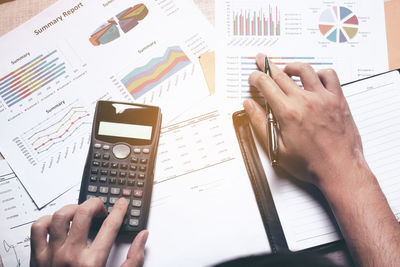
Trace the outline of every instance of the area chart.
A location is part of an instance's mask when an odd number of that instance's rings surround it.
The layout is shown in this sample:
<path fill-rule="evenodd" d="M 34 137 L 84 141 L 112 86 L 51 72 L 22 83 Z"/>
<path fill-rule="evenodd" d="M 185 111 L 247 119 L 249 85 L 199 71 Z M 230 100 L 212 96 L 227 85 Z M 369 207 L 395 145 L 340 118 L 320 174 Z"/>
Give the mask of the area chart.
<path fill-rule="evenodd" d="M 136 99 L 152 89 L 191 63 L 190 59 L 186 55 L 179 46 L 172 46 L 167 49 L 162 57 L 154 58 L 145 65 L 140 67 L 133 70 L 123 77 L 121 81 L 122 83 L 133 97 Z"/>

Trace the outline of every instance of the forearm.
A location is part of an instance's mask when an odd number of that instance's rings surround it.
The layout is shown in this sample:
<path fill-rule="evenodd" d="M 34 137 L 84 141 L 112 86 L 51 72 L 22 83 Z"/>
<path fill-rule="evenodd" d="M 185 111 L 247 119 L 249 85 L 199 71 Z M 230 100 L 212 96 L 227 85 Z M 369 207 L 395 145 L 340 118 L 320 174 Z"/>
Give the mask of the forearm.
<path fill-rule="evenodd" d="M 363 266 L 399 266 L 400 262 L 400 227 L 391 210 L 384 195 L 383 194 L 375 177 L 368 167 L 366 163 L 361 160 L 360 162 L 350 161 L 341 168 L 341 172 L 335 174 L 336 177 L 324 180 L 328 183 L 321 185 L 321 189 L 325 195 L 337 220 L 339 226 L 354 259 L 357 264 Z"/>

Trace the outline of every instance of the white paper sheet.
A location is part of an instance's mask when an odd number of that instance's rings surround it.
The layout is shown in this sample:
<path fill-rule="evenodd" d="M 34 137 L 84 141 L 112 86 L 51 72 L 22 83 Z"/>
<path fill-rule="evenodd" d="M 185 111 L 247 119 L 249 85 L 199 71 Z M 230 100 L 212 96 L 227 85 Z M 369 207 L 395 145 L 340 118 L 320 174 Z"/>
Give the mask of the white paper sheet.
<path fill-rule="evenodd" d="M 1 38 L 0 91 L 0 150 L 13 168 L 38 207 L 42 207 L 73 186 L 79 184 L 86 156 L 95 102 L 99 99 L 122 100 L 161 106 L 163 113 L 163 122 L 168 123 L 183 116 L 185 111 L 209 94 L 197 57 L 199 53 L 210 50 L 209 34 L 202 17 L 192 3 L 185 4 L 181 1 L 168 1 L 168 5 L 155 1 L 147 1 L 136 21 L 123 12 L 143 2 L 122 0 L 114 1 L 66 1 L 59 1 L 20 27 Z M 190 16 L 201 23 L 190 26 L 182 22 Z"/>
<path fill-rule="evenodd" d="M 162 129 L 158 154 L 151 208 L 148 227 L 150 233 L 146 253 L 145 266 L 206 266 L 237 257 L 271 251 L 247 173 L 238 148 L 230 118 L 216 110 L 166 127 Z M 110 255 L 108 266 L 112 266 L 117 263 L 122 263 L 126 256 L 129 245 L 116 243 Z"/>
<path fill-rule="evenodd" d="M 400 222 L 400 187 L 398 171 L 398 163 L 400 159 L 400 141 L 398 137 L 400 129 L 400 74 L 396 71 L 378 77 L 347 85 L 343 87 L 344 92 L 362 139 L 365 157 L 371 169 L 375 174 L 384 193 L 396 217 Z M 278 174 L 271 167 L 264 149 L 257 143 L 263 165 L 283 229 L 290 249 L 295 251 L 331 242 L 339 239 L 340 235 L 333 216 L 321 194 L 315 187 L 299 183 L 292 179 L 288 179 L 288 174 Z"/>
<path fill-rule="evenodd" d="M 243 1 L 231 1 L 216 1 L 216 27 L 219 40 L 216 57 L 216 83 L 217 92 L 225 102 L 230 104 L 233 110 L 240 108 L 243 100 L 253 95 L 257 96 L 257 92 L 250 92 L 247 81 L 248 75 L 256 69 L 254 57 L 257 53 L 261 52 L 269 56 L 272 61 L 281 67 L 290 62 L 302 62 L 309 63 L 317 70 L 324 68 L 334 68 L 337 72 L 342 83 L 347 82 L 388 70 L 384 9 L 383 1 L 377 0 L 369 1 L 367 6 L 363 1 L 347 1 L 339 0 L 327 2 L 315 0 L 305 2 L 301 1 L 282 0 L 262 1 L 257 0 Z"/>

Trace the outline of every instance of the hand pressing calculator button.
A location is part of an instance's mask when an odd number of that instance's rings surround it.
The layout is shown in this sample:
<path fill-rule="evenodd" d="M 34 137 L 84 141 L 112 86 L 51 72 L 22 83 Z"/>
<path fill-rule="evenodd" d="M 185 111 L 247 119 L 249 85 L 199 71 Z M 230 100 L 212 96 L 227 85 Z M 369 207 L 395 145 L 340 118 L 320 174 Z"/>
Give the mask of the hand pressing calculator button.
<path fill-rule="evenodd" d="M 92 131 L 92 138 L 82 180 L 79 199 L 79 203 L 83 203 L 87 199 L 96 197 L 102 200 L 107 211 L 110 212 L 118 199 L 122 197 L 128 199 L 130 203 L 125 219 L 121 227 L 121 232 L 129 232 L 136 233 L 146 228 L 150 206 L 154 175 L 154 170 L 161 125 L 161 110 L 157 107 L 127 103 L 104 101 L 98 101 Z M 97 225 L 93 224 L 92 230 L 97 230 L 101 222 Z"/>

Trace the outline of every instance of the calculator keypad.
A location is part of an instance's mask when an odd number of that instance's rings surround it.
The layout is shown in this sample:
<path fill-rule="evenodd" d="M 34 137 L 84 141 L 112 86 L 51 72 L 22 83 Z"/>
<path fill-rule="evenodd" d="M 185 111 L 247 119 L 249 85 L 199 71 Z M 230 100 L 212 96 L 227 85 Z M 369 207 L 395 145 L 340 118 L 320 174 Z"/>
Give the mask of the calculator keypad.
<path fill-rule="evenodd" d="M 88 184 L 88 192 L 87 199 L 97 197 L 102 200 L 108 212 L 111 212 L 113 206 L 121 196 L 129 200 L 131 204 L 129 206 L 124 223 L 124 227 L 128 230 L 134 231 L 140 227 L 144 214 L 143 205 L 143 201 L 150 196 L 145 196 L 146 188 L 146 178 L 148 174 L 149 166 L 150 149 L 146 147 L 130 147 L 124 144 L 111 145 L 96 143 L 94 147 L 90 173 L 90 178 Z"/>

